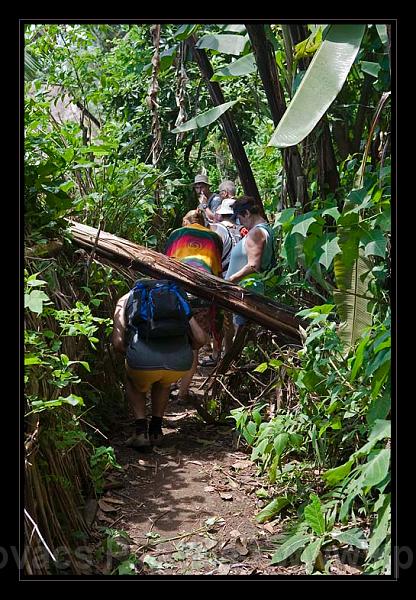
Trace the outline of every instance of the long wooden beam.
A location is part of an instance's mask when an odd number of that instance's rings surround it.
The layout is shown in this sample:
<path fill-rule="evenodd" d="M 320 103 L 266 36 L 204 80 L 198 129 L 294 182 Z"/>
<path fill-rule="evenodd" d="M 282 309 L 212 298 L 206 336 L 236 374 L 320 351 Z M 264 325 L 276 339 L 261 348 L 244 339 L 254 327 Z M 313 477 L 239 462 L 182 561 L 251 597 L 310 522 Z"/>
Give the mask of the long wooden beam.
<path fill-rule="evenodd" d="M 70 220 L 70 228 L 74 241 L 82 247 L 94 251 L 98 254 L 134 269 L 145 275 L 158 279 L 171 279 L 178 282 L 193 295 L 209 300 L 219 306 L 240 314 L 272 331 L 285 336 L 290 341 L 299 343 L 301 339 L 299 325 L 305 326 L 301 319 L 294 316 L 294 309 L 277 303 L 262 295 L 256 294 L 237 285 L 194 268 L 153 250 L 144 247 L 104 231 L 100 231 L 98 236 L 98 229 Z"/>

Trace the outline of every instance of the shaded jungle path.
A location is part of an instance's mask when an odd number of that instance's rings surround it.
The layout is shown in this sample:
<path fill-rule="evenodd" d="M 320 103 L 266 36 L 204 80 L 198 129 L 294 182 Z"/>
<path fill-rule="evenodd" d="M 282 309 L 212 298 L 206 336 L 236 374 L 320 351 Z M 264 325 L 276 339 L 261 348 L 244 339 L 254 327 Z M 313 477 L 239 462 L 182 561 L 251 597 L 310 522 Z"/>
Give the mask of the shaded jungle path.
<path fill-rule="evenodd" d="M 118 565 L 130 555 L 135 554 L 135 573 L 139 575 L 193 575 L 204 576 L 284 575 L 305 574 L 303 564 L 291 564 L 286 567 L 269 563 L 277 547 L 272 538 L 284 528 L 280 519 L 259 525 L 254 516 L 271 500 L 260 500 L 255 491 L 264 486 L 267 490 L 267 479 L 256 476 L 256 467 L 249 459 L 249 455 L 239 447 L 231 426 L 206 425 L 191 406 L 178 405 L 177 400 L 171 400 L 165 413 L 163 445 L 144 452 L 127 447 L 124 442 L 133 431 L 133 420 L 119 425 L 108 443 L 113 446 L 118 463 L 123 467 L 121 472 L 112 472 L 107 479 L 108 488 L 98 502 L 99 506 L 95 519 L 96 526 L 127 532 L 127 538 L 116 537 L 122 552 L 107 553 L 94 568 L 96 573 L 116 575 Z M 192 383 L 194 392 L 209 372 L 207 368 L 200 368 Z M 353 574 L 343 564 L 331 568 L 333 574 Z"/>

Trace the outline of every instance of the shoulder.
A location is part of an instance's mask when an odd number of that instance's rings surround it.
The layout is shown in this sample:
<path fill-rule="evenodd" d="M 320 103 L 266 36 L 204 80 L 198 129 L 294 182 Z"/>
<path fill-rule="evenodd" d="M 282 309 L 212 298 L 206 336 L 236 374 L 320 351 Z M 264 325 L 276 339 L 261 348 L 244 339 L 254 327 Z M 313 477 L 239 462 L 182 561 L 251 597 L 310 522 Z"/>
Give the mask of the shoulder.
<path fill-rule="evenodd" d="M 215 205 L 219 205 L 222 203 L 222 199 L 221 198 L 218 194 L 214 193 L 209 197 L 208 204 L 210 206 Z"/>
<path fill-rule="evenodd" d="M 122 307 L 123 306 L 127 303 L 127 301 L 131 294 L 131 291 L 130 291 L 124 295 L 118 300 L 117 305 L 118 306 Z"/>
<path fill-rule="evenodd" d="M 256 226 L 258 227 L 253 227 L 249 232 L 247 236 L 247 238 L 256 242 L 263 241 L 265 241 L 267 234 L 265 235 L 264 229 L 262 227 Z"/>
<path fill-rule="evenodd" d="M 249 234 L 257 235 L 257 239 L 261 239 L 258 237 L 260 236 L 266 240 L 267 240 L 271 237 L 273 237 L 273 231 L 269 223 L 260 223 L 251 230 L 250 230 Z"/>

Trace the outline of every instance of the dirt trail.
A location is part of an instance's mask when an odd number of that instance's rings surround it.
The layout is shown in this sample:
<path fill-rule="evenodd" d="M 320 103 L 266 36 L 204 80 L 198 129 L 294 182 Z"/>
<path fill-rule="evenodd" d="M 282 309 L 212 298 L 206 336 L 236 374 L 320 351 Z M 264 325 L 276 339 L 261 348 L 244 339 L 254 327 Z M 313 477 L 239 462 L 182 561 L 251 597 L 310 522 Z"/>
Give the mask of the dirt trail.
<path fill-rule="evenodd" d="M 255 473 L 256 468 L 245 453 L 238 449 L 231 426 L 217 426 L 204 424 L 192 407 L 179 405 L 172 399 L 165 414 L 163 444 L 146 452 L 126 447 L 125 440 L 133 431 L 133 422 L 125 423 L 110 441 L 123 472 L 112 478 L 120 487 L 107 490 L 99 503 L 105 510 L 99 509 L 96 520 L 101 525 L 128 532 L 129 540 L 126 554 L 134 552 L 138 558 L 136 573 L 154 575 L 218 575 L 291 574 L 303 572 L 300 566 L 286 568 L 269 565 L 275 548 L 270 539 L 279 529 L 269 524 L 261 525 L 254 519 L 264 501 L 258 499 L 255 492 L 262 485 Z M 207 373 L 208 369 L 201 369 L 193 382 L 195 391 Z M 102 572 L 108 572 L 108 561 L 101 566 Z"/>
<path fill-rule="evenodd" d="M 230 422 L 229 426 L 208 425 L 202 421 L 194 407 L 178 405 L 177 400 L 171 400 L 165 413 L 162 445 L 143 452 L 126 446 L 125 441 L 134 431 L 133 420 L 118 424 L 108 443 L 113 446 L 122 471 L 111 473 L 106 480 L 107 489 L 98 502 L 99 507 L 94 520 L 94 527 L 101 531 L 104 526 L 115 535 L 116 545 L 109 544 L 101 557 L 85 565 L 86 573 L 121 575 L 120 566 L 126 562 L 128 569 L 125 574 L 168 576 L 196 575 L 201 576 L 236 576 L 305 575 L 304 566 L 297 560 L 286 566 L 269 564 L 277 547 L 275 538 L 287 524 L 278 519 L 260 525 L 254 517 L 270 499 L 259 499 L 255 491 L 268 487 L 267 479 L 256 476 L 256 467 L 238 444 Z M 360 570 L 333 557 L 328 573 L 338 575 L 359 575 Z M 209 372 L 209 368 L 199 368 L 193 382 L 193 389 L 196 393 Z M 94 552 L 104 544 L 101 532 Z M 134 555 L 134 561 L 125 560 Z"/>

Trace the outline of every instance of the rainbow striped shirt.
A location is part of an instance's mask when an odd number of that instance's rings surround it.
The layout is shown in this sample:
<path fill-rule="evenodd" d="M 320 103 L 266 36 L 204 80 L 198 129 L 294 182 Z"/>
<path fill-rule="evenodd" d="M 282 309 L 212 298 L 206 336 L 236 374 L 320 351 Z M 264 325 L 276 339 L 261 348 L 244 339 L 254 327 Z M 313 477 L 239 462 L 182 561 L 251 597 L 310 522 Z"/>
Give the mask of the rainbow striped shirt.
<path fill-rule="evenodd" d="M 222 270 L 221 262 L 222 248 L 222 240 L 217 234 L 208 228 L 198 224 L 193 224 L 175 230 L 171 233 L 166 243 L 165 251 L 165 255 L 169 257 L 178 259 L 182 263 L 203 270 L 216 276 L 221 276 Z"/>

